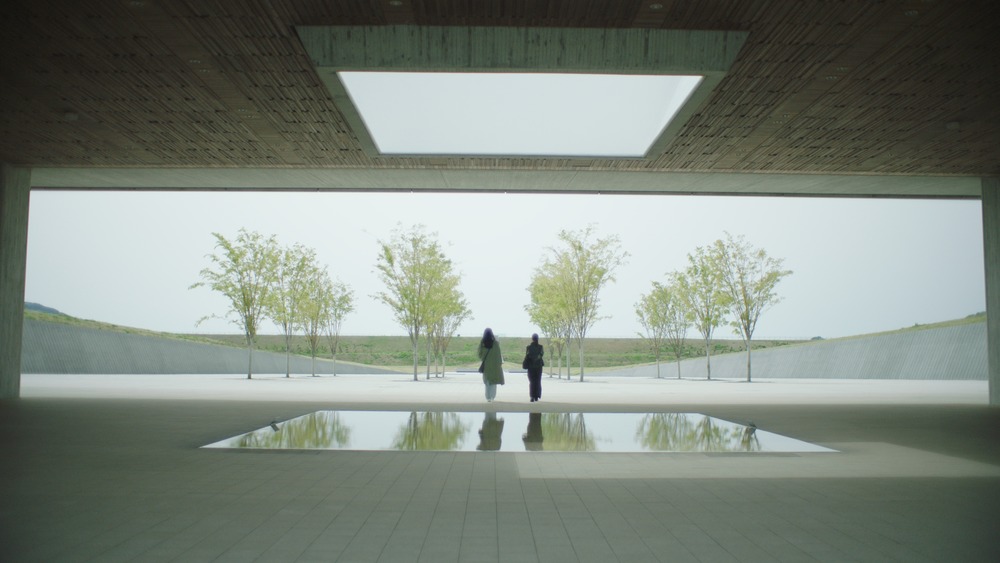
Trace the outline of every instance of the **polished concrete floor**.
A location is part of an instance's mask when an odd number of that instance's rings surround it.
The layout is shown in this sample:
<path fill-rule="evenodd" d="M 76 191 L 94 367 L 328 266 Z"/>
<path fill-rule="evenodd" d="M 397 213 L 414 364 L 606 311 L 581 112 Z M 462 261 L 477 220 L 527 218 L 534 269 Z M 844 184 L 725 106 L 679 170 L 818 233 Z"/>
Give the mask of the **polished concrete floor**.
<path fill-rule="evenodd" d="M 526 383 L 510 379 L 493 404 L 481 400 L 481 384 L 457 374 L 444 380 L 416 383 L 400 377 L 258 380 L 142 377 L 123 386 L 96 378 L 59 386 L 48 379 L 24 376 L 21 400 L 0 402 L 0 561 L 629 561 L 995 561 L 1000 549 L 1000 408 L 986 406 L 982 386 L 914 387 L 908 392 L 876 382 L 749 384 L 593 379 L 587 383 L 546 380 L 542 403 L 528 403 Z M 840 453 L 763 454 L 359 451 L 257 452 L 202 449 L 203 445 L 283 419 L 323 409 L 432 410 L 521 412 L 699 412 L 834 448 Z"/>

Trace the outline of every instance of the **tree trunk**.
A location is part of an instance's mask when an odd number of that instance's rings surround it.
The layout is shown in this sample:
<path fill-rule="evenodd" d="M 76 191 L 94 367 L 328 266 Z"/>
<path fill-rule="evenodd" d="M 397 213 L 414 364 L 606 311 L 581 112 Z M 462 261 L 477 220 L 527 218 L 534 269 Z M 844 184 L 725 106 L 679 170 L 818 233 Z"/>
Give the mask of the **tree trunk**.
<path fill-rule="evenodd" d="M 253 374 L 253 344 L 247 344 L 247 379 L 253 379 L 253 376 L 250 374 Z"/>
<path fill-rule="evenodd" d="M 429 335 L 426 339 L 425 356 L 426 365 L 426 369 L 425 380 L 429 380 L 430 376 L 431 362 L 431 339 Z"/>
<path fill-rule="evenodd" d="M 711 380 L 710 354 L 710 340 L 706 338 L 705 340 L 706 358 L 707 380 Z"/>
<path fill-rule="evenodd" d="M 565 351 L 567 374 L 567 380 L 571 379 L 571 375 L 570 348 L 571 348 L 569 338 L 567 340 L 565 347 Z"/>
<path fill-rule="evenodd" d="M 657 379 L 661 379 L 660 362 L 660 356 L 658 351 L 657 350 L 656 357 L 656 361 Z"/>
<path fill-rule="evenodd" d="M 418 343 L 419 335 L 412 339 L 413 357 L 413 381 L 418 381 L 418 366 L 419 358 L 418 347 Z"/>
<path fill-rule="evenodd" d="M 285 331 L 286 357 L 286 378 L 290 378 L 290 335 L 289 331 L 286 326 Z"/>
<path fill-rule="evenodd" d="M 337 354 L 339 346 L 339 333 L 336 337 L 331 339 L 331 353 L 333 362 L 332 375 L 335 376 L 337 375 Z"/>
<path fill-rule="evenodd" d="M 580 372 L 580 376 L 579 381 L 582 382 L 584 381 L 584 361 L 583 357 L 584 351 L 584 340 L 581 335 L 578 342 L 578 351 Z"/>
<path fill-rule="evenodd" d="M 746 368 L 747 368 L 746 372 L 747 376 L 746 381 L 751 383 L 751 341 L 748 339 L 746 342 L 746 357 L 747 361 Z"/>
<path fill-rule="evenodd" d="M 251 338 L 247 335 L 248 353 L 248 372 L 247 379 L 252 379 L 252 371 L 253 349 L 253 343 Z"/>

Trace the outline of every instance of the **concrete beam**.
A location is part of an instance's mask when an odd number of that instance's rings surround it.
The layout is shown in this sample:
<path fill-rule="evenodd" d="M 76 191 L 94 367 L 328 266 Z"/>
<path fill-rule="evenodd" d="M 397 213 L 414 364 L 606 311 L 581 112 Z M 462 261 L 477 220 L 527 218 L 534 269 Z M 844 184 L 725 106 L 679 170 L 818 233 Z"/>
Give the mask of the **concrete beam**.
<path fill-rule="evenodd" d="M 34 168 L 31 173 L 32 189 L 77 190 L 178 191 L 183 190 L 206 191 L 369 192 L 431 192 L 536 193 L 669 194 L 692 195 L 919 198 L 980 199 L 983 184 L 979 178 L 963 177 L 691 173 L 628 171 L 553 170 L 549 171 L 510 170 L 404 169 L 374 168 L 352 169 L 218 168 L 178 169 L 147 168 Z"/>

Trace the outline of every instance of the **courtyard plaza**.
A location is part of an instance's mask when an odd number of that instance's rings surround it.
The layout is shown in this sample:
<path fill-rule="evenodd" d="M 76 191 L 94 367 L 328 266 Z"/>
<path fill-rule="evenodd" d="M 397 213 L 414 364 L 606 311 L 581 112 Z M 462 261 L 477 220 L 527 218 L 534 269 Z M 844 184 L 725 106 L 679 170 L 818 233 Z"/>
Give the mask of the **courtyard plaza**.
<path fill-rule="evenodd" d="M 513 372 L 492 403 L 486 403 L 478 373 L 458 373 L 414 382 L 411 375 L 261 376 L 217 375 L 23 375 L 20 400 L 0 402 L 0 559 L 7 561 L 628 561 L 994 561 L 1000 549 L 1000 409 L 988 406 L 986 381 L 797 380 L 713 381 L 587 375 L 584 381 L 544 378 L 542 401 L 530 404 L 525 374 Z M 502 420 L 504 413 L 699 413 L 807 442 L 836 451 L 787 453 L 663 452 L 244 450 L 203 448 L 212 443 L 315 411 L 489 412 Z M 505 429 L 505 440 L 520 440 L 522 428 Z"/>

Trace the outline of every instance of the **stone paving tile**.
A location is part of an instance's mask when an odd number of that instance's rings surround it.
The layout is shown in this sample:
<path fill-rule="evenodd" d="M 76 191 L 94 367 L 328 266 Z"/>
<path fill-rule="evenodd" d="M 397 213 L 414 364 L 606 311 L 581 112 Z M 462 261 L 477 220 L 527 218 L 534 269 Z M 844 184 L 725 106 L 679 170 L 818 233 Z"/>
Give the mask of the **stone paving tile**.
<path fill-rule="evenodd" d="M 838 464 L 856 469 L 851 475 L 825 457 L 801 466 L 815 472 L 786 476 L 798 458 L 701 457 L 695 461 L 671 456 L 464 452 L 332 452 L 254 453 L 198 450 L 198 446 L 257 427 L 276 413 L 295 415 L 329 405 L 205 400 L 192 401 L 33 399 L 0 406 L 0 558 L 7 561 L 592 561 L 993 561 L 1000 501 L 1000 414 L 995 408 L 939 405 L 883 406 L 708 405 L 699 410 L 732 419 L 751 418 L 778 431 L 821 442 L 848 444 Z M 932 462 L 921 468 L 906 467 L 915 460 Z M 863 467 L 878 467 L 872 475 L 860 474 Z"/>

